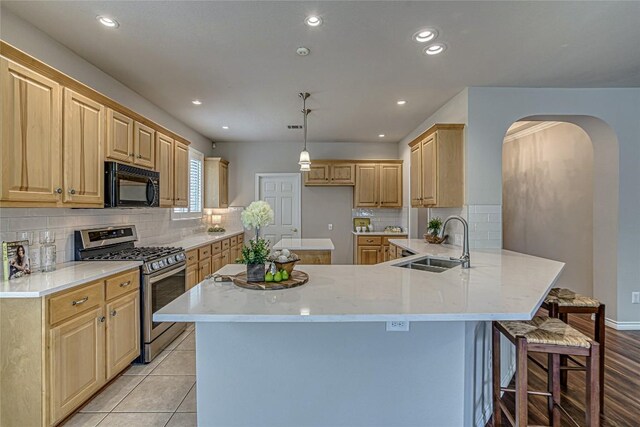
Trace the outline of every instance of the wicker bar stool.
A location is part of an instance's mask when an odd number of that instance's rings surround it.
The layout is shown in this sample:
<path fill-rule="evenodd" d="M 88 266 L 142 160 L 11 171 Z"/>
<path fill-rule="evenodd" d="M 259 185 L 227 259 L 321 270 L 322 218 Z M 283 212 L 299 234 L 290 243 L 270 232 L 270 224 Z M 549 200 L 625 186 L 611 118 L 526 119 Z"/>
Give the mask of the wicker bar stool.
<path fill-rule="evenodd" d="M 604 413 L 604 409 L 605 341 L 605 305 L 601 303 L 597 299 L 579 294 L 568 289 L 560 288 L 553 288 L 549 293 L 542 304 L 542 308 L 548 310 L 550 317 L 556 317 L 568 324 L 568 314 L 595 314 L 594 331 L 594 340 L 600 344 L 600 367 L 599 371 L 601 413 Z M 585 370 L 585 365 L 569 356 L 561 356 L 561 385 L 566 386 L 567 384 L 568 371 L 573 370 Z M 575 366 L 568 366 L 568 360 L 573 362 Z"/>
<path fill-rule="evenodd" d="M 492 332 L 493 396 L 493 426 L 498 427 L 502 425 L 502 411 L 513 426 L 522 427 L 527 426 L 528 418 L 528 394 L 547 396 L 550 425 L 556 427 L 561 426 L 561 417 L 563 413 L 574 425 L 580 426 L 561 405 L 560 380 L 560 355 L 586 356 L 586 408 L 585 413 L 586 425 L 590 427 L 598 427 L 600 423 L 599 412 L 600 400 L 598 376 L 599 366 L 599 344 L 559 319 L 546 316 L 536 316 L 530 321 L 509 321 L 493 322 Z M 504 335 L 516 346 L 516 382 L 515 389 L 501 388 L 500 357 L 500 334 Z M 528 356 L 529 352 L 547 353 L 549 362 L 547 391 L 529 391 L 527 382 L 528 378 Z M 510 413 L 501 399 L 501 392 L 515 392 L 515 417 Z"/>

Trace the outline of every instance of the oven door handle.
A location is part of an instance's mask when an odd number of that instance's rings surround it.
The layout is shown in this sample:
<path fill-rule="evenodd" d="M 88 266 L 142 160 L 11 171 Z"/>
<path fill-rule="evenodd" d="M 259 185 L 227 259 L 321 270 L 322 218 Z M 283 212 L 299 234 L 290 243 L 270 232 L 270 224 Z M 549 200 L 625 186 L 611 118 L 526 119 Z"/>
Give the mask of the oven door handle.
<path fill-rule="evenodd" d="M 149 278 L 149 284 L 153 284 L 166 278 L 170 276 L 185 270 L 186 268 L 186 264 L 178 268 L 167 272 L 157 276 L 153 276 Z"/>

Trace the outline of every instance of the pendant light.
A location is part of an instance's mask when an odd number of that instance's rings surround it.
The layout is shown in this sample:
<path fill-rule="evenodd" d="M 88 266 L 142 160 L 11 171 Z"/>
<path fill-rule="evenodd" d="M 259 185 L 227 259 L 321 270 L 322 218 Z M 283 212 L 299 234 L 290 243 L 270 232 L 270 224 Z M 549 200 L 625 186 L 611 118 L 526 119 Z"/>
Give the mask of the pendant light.
<path fill-rule="evenodd" d="M 306 100 L 311 94 L 304 92 L 299 94 L 303 101 L 303 109 L 302 111 L 304 120 L 303 122 L 304 144 L 303 150 L 300 154 L 299 163 L 300 167 L 300 171 L 310 171 L 310 167 L 311 163 L 309 154 L 306 147 L 307 143 L 307 114 L 312 111 L 306 108 Z"/>

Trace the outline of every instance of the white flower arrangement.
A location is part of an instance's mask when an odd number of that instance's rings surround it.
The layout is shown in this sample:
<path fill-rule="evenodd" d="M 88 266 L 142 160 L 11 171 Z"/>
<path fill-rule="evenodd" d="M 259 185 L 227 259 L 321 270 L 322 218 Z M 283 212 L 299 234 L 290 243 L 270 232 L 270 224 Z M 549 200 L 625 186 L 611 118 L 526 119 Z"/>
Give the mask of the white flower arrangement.
<path fill-rule="evenodd" d="M 274 212 L 268 203 L 264 201 L 253 201 L 241 214 L 241 219 L 243 224 L 246 229 L 250 230 L 254 228 L 258 229 L 271 223 L 274 218 Z"/>

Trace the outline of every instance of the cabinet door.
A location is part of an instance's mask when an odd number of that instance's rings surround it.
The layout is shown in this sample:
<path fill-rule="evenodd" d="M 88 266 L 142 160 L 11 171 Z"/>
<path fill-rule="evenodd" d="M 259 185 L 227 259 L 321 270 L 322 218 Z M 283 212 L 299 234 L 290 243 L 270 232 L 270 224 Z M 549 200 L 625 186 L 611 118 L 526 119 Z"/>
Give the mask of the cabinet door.
<path fill-rule="evenodd" d="M 219 254 L 214 254 L 212 257 L 212 272 L 216 272 L 222 268 L 223 266 L 223 262 L 222 253 L 217 253 Z"/>
<path fill-rule="evenodd" d="M 304 185 L 325 185 L 329 184 L 330 180 L 330 171 L 329 165 L 325 164 L 312 164 L 310 167 L 310 171 L 304 173 Z"/>
<path fill-rule="evenodd" d="M 106 374 L 107 380 L 109 380 L 126 368 L 140 353 L 140 307 L 139 292 L 135 291 L 120 297 L 111 302 L 106 305 L 107 328 L 106 347 Z"/>
<path fill-rule="evenodd" d="M 0 57 L 1 128 L 0 157 L 1 169 L 0 196 L 3 201 L 55 203 L 61 199 L 57 189 L 62 187 L 61 140 L 61 88 L 57 83 L 26 68 Z"/>
<path fill-rule="evenodd" d="M 382 261 L 384 262 L 388 261 L 392 259 L 389 246 L 386 245 L 382 247 Z"/>
<path fill-rule="evenodd" d="M 380 254 L 381 250 L 381 246 L 358 246 L 357 261 L 358 265 L 371 265 L 376 264 L 380 262 L 381 256 Z"/>
<path fill-rule="evenodd" d="M 190 289 L 199 283 L 199 279 L 198 281 L 199 275 L 199 267 L 196 265 L 191 265 L 193 266 L 188 266 L 186 270 L 186 289 L 188 290 Z"/>
<path fill-rule="evenodd" d="M 134 120 L 118 112 L 111 109 L 107 109 L 107 132 L 106 155 L 108 159 L 132 164 L 134 155 L 133 146 Z"/>
<path fill-rule="evenodd" d="M 160 175 L 160 193 L 159 202 L 161 207 L 169 207 L 173 206 L 173 201 L 174 197 L 173 193 L 174 189 L 173 179 L 174 151 L 174 140 L 160 133 L 156 133 L 156 138 L 157 142 L 156 147 L 156 152 L 155 169 Z"/>
<path fill-rule="evenodd" d="M 383 164 L 385 163 L 379 165 L 380 186 L 379 195 L 379 203 L 380 207 L 402 207 L 402 164 Z"/>
<path fill-rule="evenodd" d="M 437 135 L 433 134 L 421 143 L 422 159 L 422 204 L 425 206 L 433 205 L 437 203 Z"/>
<path fill-rule="evenodd" d="M 179 207 L 187 207 L 188 205 L 189 168 L 188 146 L 180 142 L 176 141 L 174 145 L 174 206 Z"/>
<path fill-rule="evenodd" d="M 138 122 L 134 122 L 134 156 L 133 163 L 138 166 L 142 167 L 153 168 L 155 164 L 155 130 Z"/>
<path fill-rule="evenodd" d="M 220 162 L 219 190 L 220 192 L 220 208 L 226 208 L 229 206 L 228 187 L 228 164 L 224 163 L 225 162 Z"/>
<path fill-rule="evenodd" d="M 378 180 L 378 168 L 376 164 L 358 164 L 356 167 L 356 183 L 354 191 L 354 203 L 355 207 L 378 207 L 378 189 L 379 185 Z"/>
<path fill-rule="evenodd" d="M 222 259 L 221 260 L 222 266 L 224 266 L 230 263 L 231 263 L 230 256 L 230 251 L 228 248 L 227 250 L 223 250 L 221 254 L 222 255 Z"/>
<path fill-rule="evenodd" d="M 49 330 L 50 367 L 49 371 L 50 379 L 50 398 L 51 424 L 64 418 L 85 401 L 105 383 L 105 320 L 102 306 L 75 317 Z"/>
<path fill-rule="evenodd" d="M 330 177 L 331 184 L 338 185 L 355 185 L 355 165 L 351 164 L 336 164 L 331 166 L 331 179 Z"/>
<path fill-rule="evenodd" d="M 411 148 L 410 159 L 410 191 L 411 207 L 422 207 L 422 158 L 421 143 L 418 143 Z"/>
<path fill-rule="evenodd" d="M 212 271 L 211 270 L 212 265 L 211 262 L 211 257 L 199 262 L 199 267 L 198 282 L 205 280 L 206 276 L 210 275 Z"/>
<path fill-rule="evenodd" d="M 104 164 L 103 160 L 104 138 L 105 108 L 100 104 L 65 87 L 64 95 L 63 148 L 64 202 L 92 204 L 102 208 L 104 204 L 103 194 L 104 182 Z"/>

